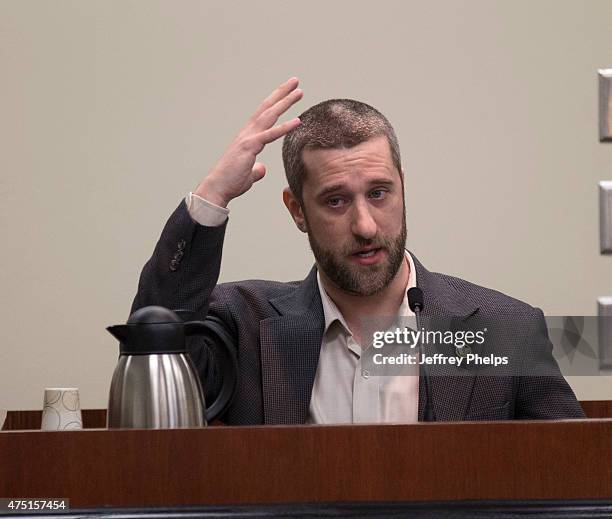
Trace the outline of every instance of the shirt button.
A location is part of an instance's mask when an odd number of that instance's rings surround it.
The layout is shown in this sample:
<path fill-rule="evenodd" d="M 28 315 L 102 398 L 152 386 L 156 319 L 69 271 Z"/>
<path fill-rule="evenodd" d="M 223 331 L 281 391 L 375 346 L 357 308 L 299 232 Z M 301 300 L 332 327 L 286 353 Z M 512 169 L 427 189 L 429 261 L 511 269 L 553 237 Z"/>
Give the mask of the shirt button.
<path fill-rule="evenodd" d="M 368 379 L 370 374 L 369 375 L 369 371 L 364 369 L 363 371 L 362 369 L 362 376 L 364 379 Z"/>
<path fill-rule="evenodd" d="M 177 245 L 178 250 L 181 251 L 185 248 L 186 244 L 186 241 L 183 239 L 179 240 L 179 241 Z"/>
<path fill-rule="evenodd" d="M 178 267 L 178 263 L 176 259 L 172 259 L 170 263 L 169 268 L 172 271 L 176 271 Z"/>
<path fill-rule="evenodd" d="M 180 262 L 182 259 L 184 255 L 184 253 L 182 250 L 178 250 L 174 255 L 174 259 L 178 261 L 176 262 Z"/>

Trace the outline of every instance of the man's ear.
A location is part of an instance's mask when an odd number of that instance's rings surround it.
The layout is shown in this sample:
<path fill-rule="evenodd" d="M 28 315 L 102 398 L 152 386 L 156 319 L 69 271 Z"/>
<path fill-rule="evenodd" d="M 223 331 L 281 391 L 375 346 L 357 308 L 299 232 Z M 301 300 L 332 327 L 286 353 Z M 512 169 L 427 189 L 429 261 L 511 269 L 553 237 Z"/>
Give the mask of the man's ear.
<path fill-rule="evenodd" d="M 285 187 L 283 191 L 283 201 L 285 205 L 290 213 L 295 223 L 299 230 L 303 232 L 307 232 L 306 220 L 300 203 L 297 199 L 293 194 L 289 187 Z"/>

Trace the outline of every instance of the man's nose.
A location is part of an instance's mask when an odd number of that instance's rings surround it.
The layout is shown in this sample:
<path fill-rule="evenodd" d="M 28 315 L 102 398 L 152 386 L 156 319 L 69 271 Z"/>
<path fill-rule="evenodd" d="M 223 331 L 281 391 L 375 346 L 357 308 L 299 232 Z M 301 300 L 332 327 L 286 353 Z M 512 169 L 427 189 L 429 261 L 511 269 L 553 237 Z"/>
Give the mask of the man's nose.
<path fill-rule="evenodd" d="M 358 201 L 353 205 L 352 226 L 352 231 L 354 235 L 369 240 L 375 238 L 377 231 L 377 224 L 371 212 L 371 209 L 365 201 Z"/>

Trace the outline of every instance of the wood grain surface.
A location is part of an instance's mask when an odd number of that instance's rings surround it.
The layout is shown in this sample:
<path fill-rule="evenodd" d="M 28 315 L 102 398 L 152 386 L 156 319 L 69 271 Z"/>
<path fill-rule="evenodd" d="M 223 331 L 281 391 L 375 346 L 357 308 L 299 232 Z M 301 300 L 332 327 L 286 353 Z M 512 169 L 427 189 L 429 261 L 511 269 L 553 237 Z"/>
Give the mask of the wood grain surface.
<path fill-rule="evenodd" d="M 0 433 L 0 497 L 69 497 L 73 507 L 174 506 L 178 505 L 368 501 L 432 501 L 498 499 L 612 499 L 612 470 L 608 467 L 612 454 L 612 419 L 559 421 L 443 423 L 398 425 L 215 427 L 177 430 L 89 430 L 60 432 L 8 431 Z"/>

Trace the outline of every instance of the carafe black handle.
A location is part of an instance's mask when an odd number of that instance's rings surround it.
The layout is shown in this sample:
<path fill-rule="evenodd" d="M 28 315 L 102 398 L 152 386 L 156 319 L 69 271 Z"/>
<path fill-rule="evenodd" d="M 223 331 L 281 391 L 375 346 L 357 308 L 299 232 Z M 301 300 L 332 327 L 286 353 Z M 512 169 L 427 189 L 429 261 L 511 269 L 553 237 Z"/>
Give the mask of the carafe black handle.
<path fill-rule="evenodd" d="M 205 417 L 208 424 L 222 414 L 231 403 L 235 394 L 238 380 L 238 370 L 236 357 L 233 348 L 233 342 L 231 337 L 224 327 L 221 320 L 213 316 L 208 316 L 205 321 L 190 321 L 184 323 L 184 332 L 186 336 L 201 335 L 205 335 L 212 339 L 206 343 L 213 351 L 220 372 L 222 377 L 222 386 L 215 401 L 205 408 Z"/>

